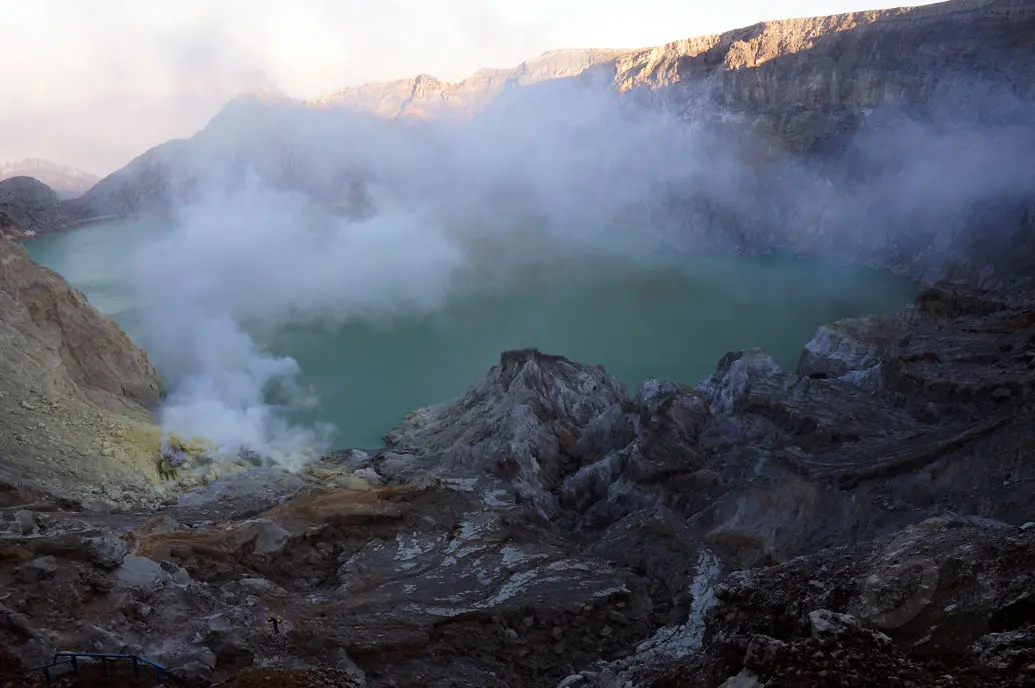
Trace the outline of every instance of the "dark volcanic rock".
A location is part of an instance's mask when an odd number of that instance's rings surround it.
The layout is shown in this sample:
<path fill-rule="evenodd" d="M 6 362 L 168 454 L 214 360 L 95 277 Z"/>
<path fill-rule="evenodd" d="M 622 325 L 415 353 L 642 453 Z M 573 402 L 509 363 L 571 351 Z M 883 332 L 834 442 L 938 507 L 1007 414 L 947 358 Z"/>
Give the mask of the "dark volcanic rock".
<path fill-rule="evenodd" d="M 1031 637 L 1033 614 L 1031 586 L 1035 560 L 1035 537 L 1016 528 L 982 525 L 971 519 L 933 518 L 874 545 L 825 551 L 773 568 L 733 576 L 716 591 L 720 603 L 711 611 L 703 654 L 684 665 L 666 667 L 643 686 L 717 686 L 729 677 L 749 674 L 765 686 L 897 684 L 923 686 L 1023 686 L 1035 681 Z"/>
<path fill-rule="evenodd" d="M 631 398 L 605 371 L 531 350 L 503 353 L 501 362 L 459 399 L 414 413 L 389 434 L 383 451 L 343 451 L 290 480 L 259 468 L 217 490 L 201 487 L 159 518 L 33 511 L 25 504 L 1 510 L 0 583 L 8 595 L 0 608 L 0 642 L 29 664 L 58 648 L 117 644 L 163 660 L 196 683 L 273 668 L 339 670 L 371 686 L 625 686 L 868 685 L 869 673 L 902 685 L 937 686 L 1022 685 L 1032 673 L 1034 527 L 1019 528 L 1035 514 L 1035 430 L 1028 392 L 1034 299 L 939 286 L 920 292 L 914 307 L 892 318 L 864 318 L 824 327 L 804 351 L 798 374 L 782 371 L 759 349 L 730 353 L 698 388 L 650 380 Z M 304 488 L 350 469 L 394 485 L 374 488 Z"/>
<path fill-rule="evenodd" d="M 415 411 L 385 437 L 386 450 L 373 458 L 373 467 L 387 482 L 395 484 L 425 478 L 443 478 L 485 491 L 488 499 L 530 501 L 546 513 L 555 510 L 555 492 L 566 475 L 580 467 L 575 448 L 582 430 L 598 415 L 627 400 L 624 388 L 600 367 L 591 368 L 533 350 L 504 352 L 499 365 L 463 396 L 450 402 Z"/>

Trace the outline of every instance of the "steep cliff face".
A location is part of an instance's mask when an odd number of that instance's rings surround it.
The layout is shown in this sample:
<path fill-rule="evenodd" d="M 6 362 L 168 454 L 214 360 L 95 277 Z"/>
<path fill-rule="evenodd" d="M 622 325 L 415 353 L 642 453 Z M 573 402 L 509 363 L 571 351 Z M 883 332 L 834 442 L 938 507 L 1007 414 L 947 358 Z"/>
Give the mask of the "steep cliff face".
<path fill-rule="evenodd" d="M 969 94 L 978 103 L 986 89 L 993 88 L 1029 99 L 1035 95 L 1035 66 L 1030 58 L 1035 45 L 1035 5 L 1029 0 L 954 0 L 935 5 L 766 22 L 718 35 L 691 39 L 617 57 L 614 87 L 622 92 L 640 87 L 669 88 L 686 99 L 704 87 L 719 105 L 757 116 L 794 151 L 811 151 L 836 142 L 869 110 L 888 104 L 920 109 L 934 96 L 953 90 L 958 94 L 976 86 L 983 90 Z"/>
<path fill-rule="evenodd" d="M 458 83 L 445 82 L 427 74 L 410 79 L 351 87 L 305 104 L 308 109 L 343 109 L 371 114 L 381 118 L 410 117 L 474 116 L 503 93 L 549 81 L 588 74 L 609 76 L 613 89 L 625 93 L 643 88 L 667 91 L 678 101 L 696 103 L 703 90 L 721 106 L 757 117 L 793 150 L 812 151 L 851 129 L 857 117 L 872 108 L 890 103 L 917 106 L 941 91 L 978 84 L 996 86 L 1027 98 L 1033 94 L 1035 70 L 1030 59 L 1035 28 L 1035 10 L 1029 0 L 953 0 L 935 5 L 766 22 L 721 34 L 693 38 L 642 50 L 556 50 L 511 69 L 485 69 Z M 174 164 L 157 148 L 128 165 L 143 177 L 117 196 L 125 207 L 155 186 L 154 168 Z M 233 103 L 218 119 L 235 113 L 237 126 L 255 127 Z M 291 101 L 283 98 L 264 98 L 254 101 L 276 109 Z M 121 211 L 114 199 L 103 206 L 112 212 Z M 117 185 L 105 180 L 109 196 Z"/>
<path fill-rule="evenodd" d="M 19 244 L 0 238 L 0 483 L 32 487 L 80 501 L 117 501 L 123 497 L 154 499 L 151 483 L 157 480 L 158 431 L 151 413 L 162 393 L 162 385 L 143 351 L 137 348 L 114 322 L 99 314 L 79 291 L 69 286 L 60 276 L 34 263 Z"/>
<path fill-rule="evenodd" d="M 703 86 L 720 105 L 759 116 L 795 150 L 811 150 L 850 124 L 850 114 L 887 104 L 920 104 L 947 87 L 993 83 L 1027 97 L 1033 94 L 1035 69 L 1030 58 L 1035 27 L 1035 8 L 1029 0 L 954 0 L 933 5 L 764 22 L 721 34 L 696 37 L 642 50 L 556 50 L 509 70 L 484 70 L 458 83 L 444 82 L 426 74 L 407 80 L 353 87 L 313 101 L 320 106 L 337 106 L 373 113 L 381 117 L 475 115 L 507 89 L 582 75 L 588 71 L 612 74 L 612 87 L 621 92 L 639 88 L 664 89 L 680 86 L 700 90 Z"/>
<path fill-rule="evenodd" d="M 23 233 L 32 232 L 39 234 L 62 230 L 67 224 L 67 219 L 58 197 L 53 190 L 41 182 L 31 177 L 19 176 L 0 181 L 0 213 L 8 218 L 7 224 L 17 228 Z"/>

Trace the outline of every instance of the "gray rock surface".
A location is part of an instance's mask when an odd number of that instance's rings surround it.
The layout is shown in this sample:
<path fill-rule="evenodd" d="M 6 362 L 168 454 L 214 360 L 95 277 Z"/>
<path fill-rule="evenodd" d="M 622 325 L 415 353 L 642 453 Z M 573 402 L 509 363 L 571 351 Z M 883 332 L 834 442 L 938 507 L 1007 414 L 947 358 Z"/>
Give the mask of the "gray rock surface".
<path fill-rule="evenodd" d="M 764 685 L 823 685 L 828 675 L 855 685 L 868 685 L 872 679 L 909 681 L 918 686 L 966 685 L 981 686 L 1019 686 L 1031 684 L 1030 632 L 1032 617 L 1026 607 L 1030 574 L 1024 572 L 1035 552 L 1031 538 L 1015 528 L 1006 531 L 971 526 L 949 519 L 933 519 L 885 540 L 858 548 L 828 550 L 771 568 L 736 574 L 717 590 L 719 601 L 710 618 L 707 639 L 700 655 L 661 670 L 643 685 L 718 685 L 727 677 L 750 671 Z M 695 676 L 696 683 L 679 683 L 679 676 Z"/>
<path fill-rule="evenodd" d="M 166 574 L 158 563 L 147 558 L 130 555 L 124 558 L 122 563 L 116 572 L 119 580 L 126 585 L 147 589 L 160 585 L 166 578 Z"/>
<path fill-rule="evenodd" d="M 373 469 L 390 485 L 428 478 L 441 478 L 464 482 L 493 500 L 494 490 L 506 491 L 508 498 L 531 501 L 546 514 L 555 510 L 554 492 L 564 475 L 570 471 L 579 430 L 605 410 L 625 399 L 625 389 L 601 368 L 589 368 L 532 350 L 504 352 L 498 366 L 459 399 L 412 412 L 402 423 L 385 436 L 386 450 L 373 457 Z"/>

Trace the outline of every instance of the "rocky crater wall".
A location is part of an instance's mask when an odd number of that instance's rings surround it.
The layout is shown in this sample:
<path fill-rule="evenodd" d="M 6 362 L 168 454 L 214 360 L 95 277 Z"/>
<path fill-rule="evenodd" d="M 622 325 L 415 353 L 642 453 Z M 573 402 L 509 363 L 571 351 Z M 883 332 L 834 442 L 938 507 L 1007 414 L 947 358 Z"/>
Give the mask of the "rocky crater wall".
<path fill-rule="evenodd" d="M 106 502 L 123 498 L 154 502 L 160 431 L 154 424 L 153 410 L 162 395 L 162 386 L 145 353 L 134 345 L 117 324 L 97 312 L 82 293 L 68 285 L 59 275 L 33 262 L 23 247 L 10 239 L 0 239 L 0 482 L 11 487 L 34 487 L 75 500 Z"/>

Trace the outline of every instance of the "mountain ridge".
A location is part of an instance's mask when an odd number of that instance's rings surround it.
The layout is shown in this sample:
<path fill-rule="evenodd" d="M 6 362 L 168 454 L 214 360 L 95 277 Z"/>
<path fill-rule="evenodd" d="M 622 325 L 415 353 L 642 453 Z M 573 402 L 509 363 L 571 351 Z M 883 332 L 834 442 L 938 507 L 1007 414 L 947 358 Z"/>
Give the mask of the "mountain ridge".
<path fill-rule="evenodd" d="M 630 103 L 661 108 L 685 120 L 711 116 L 710 135 L 746 148 L 751 165 L 838 159 L 866 124 L 879 133 L 883 114 L 929 110 L 926 114 L 962 110 L 972 121 L 999 117 L 989 106 L 1008 97 L 1028 108 L 1035 100 L 1035 61 L 1030 59 L 1035 25 L 1035 3 L 1030 0 L 951 0 L 940 4 L 764 22 L 718 34 L 695 37 L 640 50 L 556 50 L 505 70 L 482 70 L 455 84 L 427 75 L 347 89 L 314 102 L 265 96 L 235 98 L 192 138 L 158 145 L 100 182 L 80 198 L 64 203 L 73 224 L 102 218 L 170 216 L 213 184 L 214 175 L 242 176 L 246 167 L 274 189 L 301 192 L 333 208 L 345 208 L 364 203 L 364 187 L 383 171 L 370 143 L 391 136 L 396 150 L 413 150 L 426 146 L 422 122 L 457 119 L 477 121 L 501 113 L 518 122 L 551 110 L 562 91 L 599 91 Z M 911 256 L 930 255 L 929 247 L 893 248 L 895 237 L 884 237 L 886 248 L 866 261 L 928 282 L 950 276 L 957 261 L 968 262 L 962 228 L 945 231 L 960 240 L 943 264 L 919 267 Z M 772 235 L 750 238 L 737 228 L 731 232 L 736 250 L 815 251 L 815 242 L 774 241 Z M 546 126 L 556 127 L 591 114 L 569 102 L 571 109 Z M 966 280 L 992 284 L 978 274 L 1003 272 L 990 265 L 977 267 Z M 1018 209 L 1021 225 L 1029 226 L 1025 208 Z M 930 237 L 943 255 L 944 237 Z M 1030 122 L 1027 111 L 1009 115 Z"/>
<path fill-rule="evenodd" d="M 1033 11 L 1028 0 L 950 0 L 932 4 L 850 12 L 820 16 L 767 20 L 719 33 L 697 35 L 655 46 L 628 49 L 564 48 L 549 50 L 514 67 L 481 69 L 456 82 L 445 81 L 427 73 L 408 78 L 368 83 L 350 87 L 305 102 L 310 105 L 349 107 L 383 114 L 393 109 L 393 116 L 421 115 L 421 111 L 408 112 L 412 97 L 401 96 L 396 109 L 380 101 L 371 109 L 370 100 L 389 91 L 396 93 L 419 90 L 428 96 L 439 96 L 448 101 L 478 88 L 492 92 L 500 87 L 499 80 L 525 79 L 520 85 L 530 85 L 548 79 L 575 76 L 595 67 L 614 67 L 614 86 L 619 92 L 645 85 L 662 86 L 680 81 L 681 69 L 689 67 L 691 73 L 716 65 L 706 54 L 717 49 L 726 49 L 722 62 L 730 70 L 759 66 L 775 58 L 812 49 L 816 39 L 878 23 L 885 25 L 901 22 L 908 26 L 919 22 L 957 17 L 969 21 L 986 9 L 991 16 L 1028 17 Z M 573 61 L 582 56 L 584 66 L 564 70 L 563 60 Z M 482 102 L 478 98 L 474 103 L 460 103 L 466 113 Z M 529 70 L 530 65 L 543 66 L 548 77 L 541 71 Z"/>
<path fill-rule="evenodd" d="M 425 73 L 408 78 L 363 84 L 346 88 L 305 102 L 312 107 L 345 107 L 369 112 L 386 117 L 407 116 L 416 117 L 453 114 L 472 115 L 487 105 L 500 92 L 507 87 L 529 85 L 552 79 L 574 76 L 594 67 L 615 59 L 627 50 L 584 48 L 550 50 L 510 68 L 482 68 L 460 81 L 450 82 Z"/>
<path fill-rule="evenodd" d="M 25 158 L 20 160 L 0 163 L 0 181 L 14 177 L 25 176 L 37 179 L 54 190 L 60 198 L 65 199 L 76 197 L 87 191 L 102 178 L 97 175 L 80 169 L 70 165 L 66 165 L 41 158 Z"/>

